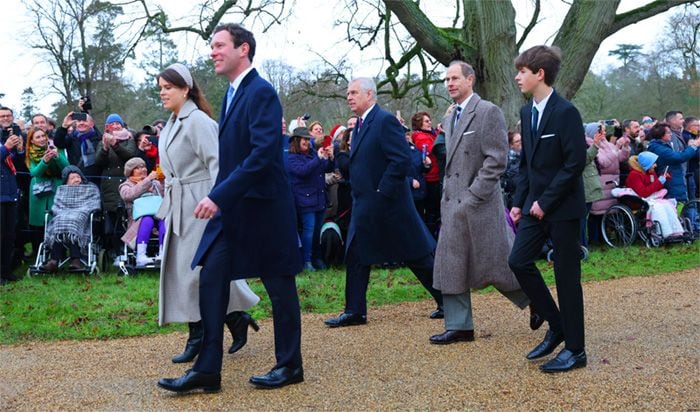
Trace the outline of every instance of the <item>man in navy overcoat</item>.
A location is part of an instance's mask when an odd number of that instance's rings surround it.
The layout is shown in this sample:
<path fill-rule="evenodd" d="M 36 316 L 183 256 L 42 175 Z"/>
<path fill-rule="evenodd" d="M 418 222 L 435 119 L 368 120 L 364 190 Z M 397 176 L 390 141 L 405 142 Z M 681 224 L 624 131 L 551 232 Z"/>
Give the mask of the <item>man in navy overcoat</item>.
<path fill-rule="evenodd" d="M 222 362 L 223 327 L 229 296 L 229 281 L 237 279 L 260 276 L 272 303 L 274 327 L 276 364 L 268 374 L 250 377 L 250 383 L 258 387 L 275 388 L 303 381 L 300 310 L 294 275 L 301 271 L 302 265 L 295 225 L 296 221 L 291 191 L 283 165 L 281 131 L 282 108 L 278 97 L 272 86 L 250 66 L 255 53 L 255 40 L 252 33 L 237 24 L 225 24 L 216 28 L 211 43 L 211 55 L 216 73 L 225 76 L 231 82 L 223 103 L 219 125 L 219 173 L 212 191 L 195 208 L 195 217 L 210 219 L 191 265 L 202 265 L 200 276 L 200 308 L 204 332 L 202 348 L 194 367 L 178 379 L 161 379 L 159 386 L 175 392 L 198 390 L 213 392 L 220 390 L 220 374 Z"/>
<path fill-rule="evenodd" d="M 359 116 L 351 139 L 350 171 L 353 202 L 346 257 L 346 306 L 343 314 L 325 321 L 329 327 L 338 327 L 365 324 L 367 310 L 366 295 L 371 265 L 389 262 L 405 262 L 437 303 L 438 309 L 430 316 L 434 318 L 442 316 L 442 294 L 433 287 L 433 256 L 436 243 L 415 208 L 406 178 L 412 168 L 409 147 L 404 136 L 404 129 L 394 116 L 380 108 L 376 103 L 376 86 L 371 78 L 357 78 L 348 85 L 347 99 L 351 110 Z"/>

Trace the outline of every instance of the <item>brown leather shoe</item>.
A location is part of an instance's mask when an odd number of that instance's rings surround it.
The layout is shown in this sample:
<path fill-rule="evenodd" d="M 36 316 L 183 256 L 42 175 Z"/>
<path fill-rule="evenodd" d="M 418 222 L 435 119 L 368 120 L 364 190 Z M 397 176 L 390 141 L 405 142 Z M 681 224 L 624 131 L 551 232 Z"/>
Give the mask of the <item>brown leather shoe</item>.
<path fill-rule="evenodd" d="M 79 258 L 73 258 L 70 263 L 69 266 L 69 271 L 83 271 L 85 268 Z"/>
<path fill-rule="evenodd" d="M 441 334 L 431 336 L 429 340 L 431 344 L 451 344 L 456 342 L 465 341 L 474 341 L 474 330 L 447 330 Z"/>
<path fill-rule="evenodd" d="M 57 272 L 58 268 L 58 264 L 56 260 L 51 259 L 45 264 L 41 266 L 40 266 L 39 270 L 43 272 L 53 273 Z"/>

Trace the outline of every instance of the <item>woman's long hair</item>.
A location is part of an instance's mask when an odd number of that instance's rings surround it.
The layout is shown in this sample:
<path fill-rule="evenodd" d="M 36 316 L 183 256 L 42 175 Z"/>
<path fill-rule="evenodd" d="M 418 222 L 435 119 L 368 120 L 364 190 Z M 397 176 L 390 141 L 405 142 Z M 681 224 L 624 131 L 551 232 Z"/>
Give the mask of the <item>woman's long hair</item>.
<path fill-rule="evenodd" d="M 157 76 L 157 80 L 161 78 L 179 88 L 188 88 L 189 90 L 187 97 L 193 101 L 200 110 L 204 112 L 211 118 L 213 114 L 212 108 L 194 77 L 192 79 L 193 86 L 190 88 L 180 74 L 172 68 L 166 69 Z"/>

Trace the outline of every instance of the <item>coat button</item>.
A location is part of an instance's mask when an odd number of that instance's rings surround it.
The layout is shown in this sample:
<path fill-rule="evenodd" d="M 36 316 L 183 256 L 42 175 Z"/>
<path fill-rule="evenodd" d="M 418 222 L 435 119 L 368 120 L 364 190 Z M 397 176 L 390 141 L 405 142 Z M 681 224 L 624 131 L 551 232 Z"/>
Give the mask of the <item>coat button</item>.
<path fill-rule="evenodd" d="M 450 199 L 449 196 L 446 196 L 445 199 L 447 201 L 451 200 Z"/>
<path fill-rule="evenodd" d="M 447 176 L 445 177 L 450 178 L 451 176 L 451 174 L 447 174 Z"/>
<path fill-rule="evenodd" d="M 456 173 L 455 176 L 457 179 L 459 177 L 459 173 Z"/>
<path fill-rule="evenodd" d="M 458 204 L 461 204 L 461 199 L 458 199 Z"/>

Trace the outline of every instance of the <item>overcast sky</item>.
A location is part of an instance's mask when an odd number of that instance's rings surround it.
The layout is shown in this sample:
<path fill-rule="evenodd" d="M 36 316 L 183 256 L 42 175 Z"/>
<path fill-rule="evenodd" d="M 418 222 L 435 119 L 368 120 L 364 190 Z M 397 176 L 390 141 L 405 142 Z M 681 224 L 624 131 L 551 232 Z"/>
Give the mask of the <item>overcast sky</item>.
<path fill-rule="evenodd" d="M 361 53 L 346 41 L 344 27 L 334 27 L 334 22 L 342 12 L 341 1 L 315 0 L 297 0 L 290 20 L 282 26 L 277 26 L 264 34 L 253 28 L 258 44 L 255 60 L 257 64 L 266 59 L 280 59 L 301 70 L 319 66 L 320 59 L 317 53 L 332 61 L 346 55 L 350 62 L 362 62 L 353 66 L 353 75 L 375 76 L 383 70 L 380 57 L 382 52 L 376 45 Z M 0 65 L 0 92 L 5 93 L 2 103 L 9 106 L 17 112 L 21 109 L 21 94 L 24 89 L 31 86 L 38 98 L 37 105 L 42 112 L 49 113 L 52 105 L 59 97 L 49 94 L 49 84 L 46 76 L 51 68 L 36 55 L 37 51 L 27 48 L 25 38 L 33 23 L 26 14 L 22 0 L 2 0 L 4 22 L 0 27 L 2 59 Z M 607 56 L 608 51 L 623 43 L 641 44 L 647 52 L 661 31 L 671 11 L 625 28 L 604 41 L 593 63 L 592 70 L 599 72 L 617 63 Z M 568 7 L 562 0 L 543 0 L 540 23 L 528 37 L 525 48 L 538 44 L 551 44 L 555 30 L 559 27 Z M 202 39 L 191 36 L 177 36 L 176 41 L 180 48 L 181 58 L 186 63 L 208 54 L 209 47 Z M 453 14 L 454 0 L 432 0 L 423 4 L 430 4 L 429 17 L 438 24 L 449 25 Z M 174 22 L 191 14 L 190 2 L 181 1 L 151 0 L 162 4 Z M 514 0 L 518 22 L 522 25 L 526 24 L 532 13 L 531 0 Z M 618 13 L 637 7 L 647 2 L 638 0 L 623 0 Z M 128 69 L 127 76 L 134 80 L 142 80 L 144 74 L 132 64 Z M 523 28 L 518 27 L 518 36 Z"/>

